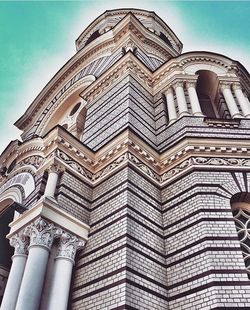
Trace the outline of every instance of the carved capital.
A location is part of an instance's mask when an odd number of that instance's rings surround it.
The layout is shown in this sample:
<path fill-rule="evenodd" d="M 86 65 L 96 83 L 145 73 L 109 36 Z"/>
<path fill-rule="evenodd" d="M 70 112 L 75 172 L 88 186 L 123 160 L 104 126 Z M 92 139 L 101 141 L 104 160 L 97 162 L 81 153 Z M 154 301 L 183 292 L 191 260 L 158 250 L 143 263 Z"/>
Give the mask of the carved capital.
<path fill-rule="evenodd" d="M 67 232 L 65 232 L 61 235 L 60 240 L 58 250 L 56 258 L 65 258 L 69 259 L 74 262 L 76 252 L 84 247 L 85 243 L 85 241 L 81 240 L 79 240 L 76 236 L 71 234 Z"/>
<path fill-rule="evenodd" d="M 242 90 L 241 85 L 239 82 L 236 82 L 232 84 L 232 89 L 235 90 L 240 90 L 238 89 Z"/>
<path fill-rule="evenodd" d="M 53 242 L 55 238 L 58 238 L 62 233 L 62 229 L 54 226 L 54 224 L 47 221 L 41 218 L 38 218 L 30 225 L 25 228 L 25 234 L 30 237 L 30 247 L 33 246 L 41 246 L 45 247 L 50 250 Z"/>
<path fill-rule="evenodd" d="M 17 255 L 19 254 L 23 255 L 27 255 L 28 253 L 29 238 L 24 234 L 24 231 L 21 231 L 10 238 L 10 245 L 15 248 L 15 250 L 14 254 Z"/>
<path fill-rule="evenodd" d="M 222 82 L 221 81 L 220 86 L 222 92 L 226 89 L 231 89 L 231 87 L 232 83 L 228 82 Z"/>
<path fill-rule="evenodd" d="M 64 167 L 61 165 L 57 164 L 53 163 L 55 164 L 51 164 L 48 168 L 48 173 L 52 172 L 55 173 L 59 174 L 64 171 Z"/>
<path fill-rule="evenodd" d="M 170 86 L 165 92 L 166 96 L 168 94 L 173 94 L 173 88 Z"/>
<path fill-rule="evenodd" d="M 197 81 L 193 80 L 188 80 L 190 81 L 186 81 L 185 85 L 187 89 L 191 87 L 195 88 L 197 83 Z"/>
<path fill-rule="evenodd" d="M 182 87 L 183 89 L 184 85 L 184 81 L 180 80 L 175 81 L 172 85 L 172 87 L 176 90 L 177 87 Z"/>

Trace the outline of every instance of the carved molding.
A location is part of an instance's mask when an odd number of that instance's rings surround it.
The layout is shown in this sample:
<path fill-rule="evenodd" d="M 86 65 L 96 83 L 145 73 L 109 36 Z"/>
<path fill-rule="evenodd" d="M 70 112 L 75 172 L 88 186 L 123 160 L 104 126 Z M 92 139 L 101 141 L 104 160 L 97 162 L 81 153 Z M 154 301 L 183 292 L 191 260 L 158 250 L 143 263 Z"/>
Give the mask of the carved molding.
<path fill-rule="evenodd" d="M 81 165 L 75 161 L 66 154 L 60 150 L 58 149 L 55 154 L 55 156 L 61 160 L 71 168 L 76 171 L 89 180 L 92 180 L 93 176 L 93 173 L 92 173 Z"/>
<path fill-rule="evenodd" d="M 167 172 L 164 173 L 161 177 L 161 182 L 163 182 L 177 175 L 181 172 L 192 166 L 225 166 L 244 167 L 249 167 L 250 169 L 250 159 L 228 158 L 221 158 L 213 157 L 215 158 L 203 157 L 191 157 Z"/>

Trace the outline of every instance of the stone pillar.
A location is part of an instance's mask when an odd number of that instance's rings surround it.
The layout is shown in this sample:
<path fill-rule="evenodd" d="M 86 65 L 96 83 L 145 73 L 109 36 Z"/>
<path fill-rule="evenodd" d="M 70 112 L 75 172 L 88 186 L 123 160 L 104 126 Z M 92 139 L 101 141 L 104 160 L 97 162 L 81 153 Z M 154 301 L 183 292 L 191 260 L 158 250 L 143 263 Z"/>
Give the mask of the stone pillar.
<path fill-rule="evenodd" d="M 54 196 L 56 189 L 58 178 L 59 174 L 62 170 L 60 166 L 56 164 L 54 164 L 50 166 L 48 170 L 48 177 L 45 189 L 44 196 L 49 197 L 53 197 L 54 199 Z"/>
<path fill-rule="evenodd" d="M 232 118 L 236 118 L 241 117 L 241 115 L 239 111 L 235 100 L 232 94 L 230 86 L 230 83 L 222 83 L 221 88 L 221 90 L 225 99 L 227 106 L 230 112 Z"/>
<path fill-rule="evenodd" d="M 25 229 L 25 233 L 30 237 L 30 241 L 29 252 L 24 274 L 15 310 L 32 310 L 39 309 L 40 300 L 46 271 L 50 248 L 51 248 L 54 238 L 59 236 L 60 232 L 54 225 L 48 222 L 41 218 L 39 218 Z"/>
<path fill-rule="evenodd" d="M 242 110 L 244 117 L 250 117 L 250 107 L 242 91 L 240 83 L 234 83 L 232 87 L 234 91 L 234 92 Z"/>
<path fill-rule="evenodd" d="M 24 235 L 22 231 L 14 235 L 10 240 L 10 245 L 16 249 L 12 258 L 12 264 L 7 283 L 2 301 L 1 310 L 15 310 L 17 300 L 25 268 L 27 258 L 28 250 L 29 239 Z"/>
<path fill-rule="evenodd" d="M 176 109 L 174 100 L 173 91 L 171 87 L 165 92 L 165 93 L 167 104 L 168 113 L 169 119 L 169 124 L 170 124 L 175 121 L 176 121 L 177 117 Z"/>
<path fill-rule="evenodd" d="M 58 309 L 63 310 L 67 310 L 68 299 L 71 281 L 72 269 L 73 268 L 76 251 L 84 247 L 85 242 L 80 240 L 75 236 L 65 231 L 61 236 L 57 254 L 55 260 L 52 277 L 51 287 L 47 301 L 47 306 L 43 309 L 50 310 Z"/>
<path fill-rule="evenodd" d="M 185 83 L 188 91 L 190 101 L 192 112 L 193 115 L 202 116 L 203 116 L 200 105 L 195 86 L 196 86 L 196 81 L 189 81 Z"/>
<path fill-rule="evenodd" d="M 184 115 L 189 115 L 188 109 L 186 101 L 185 96 L 183 85 L 183 82 L 177 82 L 174 86 L 176 94 L 178 107 L 179 109 L 179 117 L 183 116 Z"/>

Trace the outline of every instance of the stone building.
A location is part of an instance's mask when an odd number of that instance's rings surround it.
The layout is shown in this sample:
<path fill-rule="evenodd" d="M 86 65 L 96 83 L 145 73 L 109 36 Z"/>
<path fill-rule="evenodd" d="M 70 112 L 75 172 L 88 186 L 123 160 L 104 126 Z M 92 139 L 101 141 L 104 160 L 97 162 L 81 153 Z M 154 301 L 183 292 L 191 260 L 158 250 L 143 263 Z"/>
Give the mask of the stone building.
<path fill-rule="evenodd" d="M 182 43 L 171 29 L 154 12 L 132 9 L 119 9 L 105 12 L 91 23 L 76 40 L 76 53 L 49 82 L 15 125 L 22 130 L 22 141 L 11 141 L 0 157 L 0 249 L 2 310 L 40 310 L 145 309 L 250 309 L 250 242 L 249 238 L 250 200 L 250 75 L 240 63 L 225 56 L 209 52 L 197 51 L 182 54 Z"/>

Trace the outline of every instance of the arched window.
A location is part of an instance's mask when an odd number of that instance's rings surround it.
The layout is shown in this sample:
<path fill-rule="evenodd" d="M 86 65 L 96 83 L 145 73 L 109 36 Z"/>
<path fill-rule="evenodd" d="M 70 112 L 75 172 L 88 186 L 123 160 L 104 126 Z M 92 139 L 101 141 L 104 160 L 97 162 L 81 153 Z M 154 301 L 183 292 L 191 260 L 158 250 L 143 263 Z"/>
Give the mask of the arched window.
<path fill-rule="evenodd" d="M 196 88 L 197 93 L 203 114 L 209 118 L 217 118 L 226 119 L 231 117 L 229 113 L 223 97 L 221 97 L 219 91 L 218 92 L 219 86 L 219 80 L 217 76 L 214 72 L 207 70 L 200 70 L 196 72 L 198 76 Z"/>
<path fill-rule="evenodd" d="M 85 44 L 85 46 L 92 42 L 93 41 L 101 35 L 99 32 L 99 30 L 95 30 L 97 31 L 93 32 L 87 40 Z"/>
<path fill-rule="evenodd" d="M 234 195 L 231 199 L 231 205 L 234 218 L 240 244 L 243 256 L 244 261 L 248 275 L 248 276 L 250 280 L 250 193 L 241 193 Z"/>

